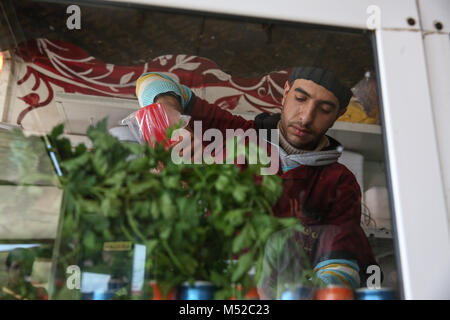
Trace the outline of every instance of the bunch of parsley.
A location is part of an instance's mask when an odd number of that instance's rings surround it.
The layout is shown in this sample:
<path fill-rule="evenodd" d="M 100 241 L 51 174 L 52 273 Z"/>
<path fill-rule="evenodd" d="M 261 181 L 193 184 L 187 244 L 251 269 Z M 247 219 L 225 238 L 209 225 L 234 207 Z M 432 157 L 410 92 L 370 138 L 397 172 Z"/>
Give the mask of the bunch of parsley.
<path fill-rule="evenodd" d="M 281 179 L 277 176 L 259 176 L 261 165 L 249 165 L 243 168 L 228 164 L 174 164 L 171 160 L 171 152 L 160 143 L 153 147 L 119 141 L 108 133 L 105 120 L 88 129 L 87 135 L 94 145 L 90 151 L 83 145 L 72 148 L 69 141 L 61 137 L 63 126 L 56 126 L 48 138 L 58 159 L 62 172 L 60 180 L 64 193 L 63 217 L 60 223 L 60 262 L 63 270 L 69 265 L 89 260 L 91 264 L 101 263 L 103 243 L 111 241 L 128 241 L 146 245 L 146 278 L 157 281 L 164 294 L 186 281 L 191 282 L 201 280 L 212 282 L 218 289 L 215 294 L 216 299 L 226 299 L 232 296 L 239 298 L 256 283 L 261 274 L 265 243 L 272 233 L 290 227 L 300 228 L 298 220 L 294 218 L 276 218 L 271 209 L 281 193 Z M 254 266 L 257 272 L 254 278 L 248 274 Z M 242 291 L 235 290 L 238 283 L 243 287 Z"/>

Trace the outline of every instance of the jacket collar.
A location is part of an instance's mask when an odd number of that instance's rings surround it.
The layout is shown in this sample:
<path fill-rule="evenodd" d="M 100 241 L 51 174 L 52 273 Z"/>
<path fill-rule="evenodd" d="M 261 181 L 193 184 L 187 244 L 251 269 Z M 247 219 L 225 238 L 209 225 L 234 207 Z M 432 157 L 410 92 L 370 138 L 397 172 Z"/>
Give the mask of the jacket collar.
<path fill-rule="evenodd" d="M 283 172 L 290 170 L 302 165 L 311 166 L 323 166 L 332 164 L 337 162 L 343 151 L 343 146 L 338 141 L 327 135 L 329 142 L 329 146 L 322 149 L 323 150 L 312 152 L 307 152 L 299 154 L 294 154 L 288 155 L 284 149 L 280 147 L 279 143 L 274 143 L 270 142 L 276 137 L 269 137 L 267 142 L 278 149 Z M 255 129 L 277 129 L 277 125 L 282 115 L 278 114 L 271 115 L 268 113 L 263 113 L 255 117 Z"/>

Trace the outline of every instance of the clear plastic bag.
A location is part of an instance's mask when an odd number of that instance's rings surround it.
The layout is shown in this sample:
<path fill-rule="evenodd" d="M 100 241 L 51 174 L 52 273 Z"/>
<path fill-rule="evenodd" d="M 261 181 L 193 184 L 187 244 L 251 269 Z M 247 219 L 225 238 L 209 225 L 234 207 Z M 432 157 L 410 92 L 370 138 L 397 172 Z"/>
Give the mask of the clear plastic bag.
<path fill-rule="evenodd" d="M 177 111 L 170 109 L 168 112 L 161 103 L 155 103 L 141 108 L 137 111 L 132 113 L 124 119 L 122 121 L 122 125 L 127 125 L 130 129 L 132 133 L 140 144 L 148 143 L 153 147 L 157 143 L 164 142 L 165 147 L 171 147 L 179 141 L 177 140 L 173 141 L 166 137 L 166 129 L 173 126 L 181 121 L 181 128 L 184 128 L 189 124 L 190 116 L 183 115 Z"/>

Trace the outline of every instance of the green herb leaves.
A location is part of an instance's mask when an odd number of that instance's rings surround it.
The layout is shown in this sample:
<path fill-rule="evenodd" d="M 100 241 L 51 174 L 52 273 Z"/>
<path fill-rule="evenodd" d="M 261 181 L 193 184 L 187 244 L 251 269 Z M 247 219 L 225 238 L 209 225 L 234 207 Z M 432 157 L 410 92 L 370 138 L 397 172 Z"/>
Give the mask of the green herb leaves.
<path fill-rule="evenodd" d="M 165 291 L 186 281 L 201 280 L 211 281 L 221 289 L 219 296 L 224 296 L 241 283 L 245 292 L 252 282 L 248 273 L 251 268 L 261 264 L 266 241 L 273 232 L 295 225 L 297 221 L 275 218 L 271 210 L 281 193 L 281 179 L 276 176 L 264 176 L 261 183 L 256 182 L 261 166 L 251 165 L 244 169 L 231 165 L 208 164 L 190 165 L 185 164 L 177 165 L 171 161 L 170 150 L 165 150 L 163 143 L 153 147 L 121 142 L 107 133 L 105 120 L 88 129 L 88 135 L 94 145 L 92 151 L 81 145 L 73 150 L 67 140 L 60 137 L 64 129 L 60 126 L 56 127 L 48 138 L 57 155 L 63 172 L 61 180 L 65 193 L 65 215 L 62 228 L 62 248 L 78 247 L 83 255 L 82 260 L 101 261 L 102 245 L 105 241 L 132 241 L 146 245 L 147 255 L 147 277 L 157 281 Z"/>

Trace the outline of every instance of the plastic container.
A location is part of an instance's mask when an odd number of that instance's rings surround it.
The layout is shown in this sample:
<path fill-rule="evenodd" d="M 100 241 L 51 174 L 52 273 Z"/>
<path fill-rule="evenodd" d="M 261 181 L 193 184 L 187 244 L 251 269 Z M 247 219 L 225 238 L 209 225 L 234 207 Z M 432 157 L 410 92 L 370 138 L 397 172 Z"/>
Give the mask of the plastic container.
<path fill-rule="evenodd" d="M 395 291 L 389 288 L 372 289 L 368 288 L 360 288 L 355 291 L 355 296 L 356 300 L 395 300 L 397 299 Z"/>
<path fill-rule="evenodd" d="M 315 300 L 354 300 L 354 294 L 352 289 L 348 287 L 340 286 L 330 286 L 321 289 L 317 289 L 315 293 Z"/>
<path fill-rule="evenodd" d="M 216 286 L 209 282 L 203 281 L 196 281 L 191 285 L 188 281 L 179 286 L 177 294 L 177 298 L 180 300 L 213 300 L 215 291 L 218 290 Z"/>
<path fill-rule="evenodd" d="M 286 290 L 281 294 L 280 299 L 281 300 L 312 300 L 314 297 L 314 290 L 315 289 L 299 285 L 301 286 L 297 286 L 294 288 L 286 288 Z"/>

